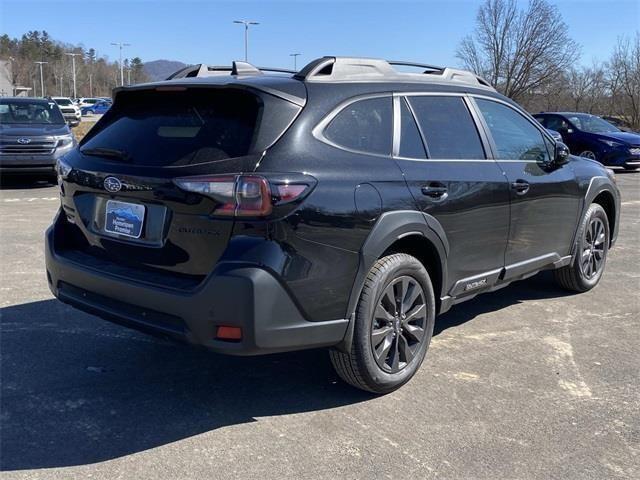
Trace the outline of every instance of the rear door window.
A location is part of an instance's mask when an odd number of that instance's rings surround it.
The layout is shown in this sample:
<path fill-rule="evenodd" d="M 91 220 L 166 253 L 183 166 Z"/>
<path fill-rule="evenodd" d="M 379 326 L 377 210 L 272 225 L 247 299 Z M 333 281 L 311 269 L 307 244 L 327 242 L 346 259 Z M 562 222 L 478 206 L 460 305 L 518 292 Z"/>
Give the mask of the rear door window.
<path fill-rule="evenodd" d="M 398 155 L 402 157 L 414 159 L 426 159 L 426 154 L 422 139 L 414 118 L 406 102 L 405 98 L 400 98 L 401 108 L 401 135 Z"/>
<path fill-rule="evenodd" d="M 380 155 L 390 155 L 392 144 L 392 100 L 391 96 L 380 97 L 360 100 L 350 104 L 340 111 L 331 121 L 323 132 L 324 137 L 335 145 L 349 150 Z"/>
<path fill-rule="evenodd" d="M 281 133 L 291 121 L 299 109 L 286 101 L 274 98 L 267 101 L 269 108 L 265 109 L 265 104 L 262 99 L 253 93 L 236 89 L 195 89 L 182 92 L 123 92 L 114 105 L 107 113 L 99 131 L 82 143 L 81 149 L 108 149 L 123 152 L 131 164 L 155 166 L 183 166 L 222 160 L 256 153 L 259 148 L 265 148 L 278 137 L 266 139 L 264 132 L 274 135 Z M 270 118 L 265 127 L 261 134 L 260 119 Z"/>
<path fill-rule="evenodd" d="M 486 159 L 485 153 L 477 130 L 473 120 L 464 102 L 463 98 L 455 96 L 409 96 L 409 101 L 412 107 L 425 139 L 429 158 L 436 159 Z"/>
<path fill-rule="evenodd" d="M 530 121 L 510 107 L 494 101 L 477 98 L 476 102 L 491 133 L 497 149 L 497 158 L 501 160 L 526 160 L 546 162 L 550 160 L 550 154 L 541 131 Z"/>

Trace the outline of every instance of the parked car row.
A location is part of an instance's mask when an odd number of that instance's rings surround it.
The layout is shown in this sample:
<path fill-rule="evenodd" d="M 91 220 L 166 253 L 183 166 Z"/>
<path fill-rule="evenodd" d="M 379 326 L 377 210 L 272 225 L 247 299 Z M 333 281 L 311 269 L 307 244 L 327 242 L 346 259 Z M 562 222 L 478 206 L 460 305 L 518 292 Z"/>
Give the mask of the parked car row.
<path fill-rule="evenodd" d="M 75 102 L 80 108 L 93 105 L 96 103 L 104 101 L 108 102 L 112 102 L 112 99 L 109 97 L 82 97 L 74 100 L 74 104 Z"/>

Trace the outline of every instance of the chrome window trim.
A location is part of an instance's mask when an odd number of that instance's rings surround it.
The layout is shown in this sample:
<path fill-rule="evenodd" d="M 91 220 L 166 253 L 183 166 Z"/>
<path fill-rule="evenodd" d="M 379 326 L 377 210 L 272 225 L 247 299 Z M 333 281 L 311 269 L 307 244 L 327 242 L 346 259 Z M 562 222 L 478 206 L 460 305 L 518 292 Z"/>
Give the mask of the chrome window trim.
<path fill-rule="evenodd" d="M 546 131 L 530 114 L 506 101 L 492 96 L 474 93 L 454 92 L 378 92 L 376 93 L 360 95 L 344 100 L 331 110 L 312 130 L 312 135 L 318 140 L 332 147 L 354 154 L 363 154 L 380 158 L 390 158 L 408 161 L 431 162 L 467 162 L 471 163 L 493 161 L 500 163 L 533 163 L 538 164 L 541 162 L 534 160 L 506 159 L 496 159 L 496 147 L 492 136 L 477 104 L 475 98 L 484 99 L 505 105 L 521 115 L 555 146 L 555 141 Z M 422 139 L 427 158 L 416 158 L 400 156 L 399 151 L 401 136 L 400 102 L 405 98 L 419 96 L 454 97 L 462 98 L 468 110 L 479 137 L 486 159 L 444 159 L 430 158 L 428 149 L 422 129 L 416 117 L 410 102 L 406 101 Z M 342 110 L 359 101 L 377 98 L 388 98 L 392 100 L 392 152 L 388 155 L 353 149 L 338 144 L 325 137 L 324 131 L 331 122 Z"/>
<path fill-rule="evenodd" d="M 401 121 L 401 103 L 402 99 L 395 93 L 393 93 L 393 130 L 392 153 L 392 157 L 397 158 L 399 155 L 401 135 L 401 130 L 402 126 Z"/>

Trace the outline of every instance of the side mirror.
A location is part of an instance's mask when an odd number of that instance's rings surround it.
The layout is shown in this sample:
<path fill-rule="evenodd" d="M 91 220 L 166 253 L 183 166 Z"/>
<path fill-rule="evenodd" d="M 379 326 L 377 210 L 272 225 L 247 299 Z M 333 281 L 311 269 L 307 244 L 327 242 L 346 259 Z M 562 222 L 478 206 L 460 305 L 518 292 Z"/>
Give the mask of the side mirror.
<path fill-rule="evenodd" d="M 554 165 L 563 165 L 569 162 L 570 155 L 570 151 L 567 145 L 561 142 L 556 142 L 555 146 Z"/>

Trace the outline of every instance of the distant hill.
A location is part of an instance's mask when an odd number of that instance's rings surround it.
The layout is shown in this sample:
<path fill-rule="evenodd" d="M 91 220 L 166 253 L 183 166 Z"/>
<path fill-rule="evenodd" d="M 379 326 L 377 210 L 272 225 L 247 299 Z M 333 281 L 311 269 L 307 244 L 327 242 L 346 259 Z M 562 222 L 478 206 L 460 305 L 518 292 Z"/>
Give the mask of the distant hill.
<path fill-rule="evenodd" d="M 171 74 L 180 69 L 185 67 L 187 64 L 178 61 L 164 60 L 159 60 L 149 61 L 144 63 L 144 70 L 151 81 L 164 80 Z"/>

